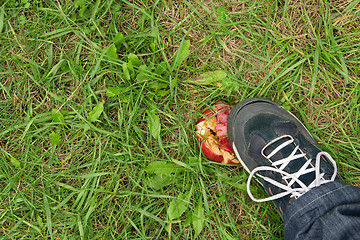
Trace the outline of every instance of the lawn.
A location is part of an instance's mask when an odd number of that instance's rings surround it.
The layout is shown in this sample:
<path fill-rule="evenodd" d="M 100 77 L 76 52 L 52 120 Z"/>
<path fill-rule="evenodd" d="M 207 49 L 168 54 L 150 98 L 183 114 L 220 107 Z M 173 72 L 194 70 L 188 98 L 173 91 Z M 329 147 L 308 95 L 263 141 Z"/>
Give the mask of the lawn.
<path fill-rule="evenodd" d="M 338 164 L 339 172 L 348 183 L 360 186 L 360 80 L 360 5 L 358 0 L 318 1 L 302 0 L 298 1 L 268 0 L 249 1 L 227 0 L 73 0 L 3 0 L 0 5 L 0 234 L 6 239 L 272 239 L 283 239 L 283 221 L 271 203 L 253 203 L 246 193 L 247 172 L 238 166 L 226 166 L 208 161 L 197 148 L 194 125 L 202 112 L 218 98 L 232 105 L 251 96 L 269 98 L 281 104 L 303 121 L 323 149 L 331 154 Z M 258 197 L 265 197 L 265 193 L 259 185 L 253 184 Z"/>

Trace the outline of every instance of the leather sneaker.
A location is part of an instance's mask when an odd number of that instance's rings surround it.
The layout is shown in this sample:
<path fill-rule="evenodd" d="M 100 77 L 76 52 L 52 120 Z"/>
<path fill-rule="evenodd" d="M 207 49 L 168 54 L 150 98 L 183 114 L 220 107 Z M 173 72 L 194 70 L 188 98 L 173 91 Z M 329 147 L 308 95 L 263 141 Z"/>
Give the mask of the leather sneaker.
<path fill-rule="evenodd" d="M 343 181 L 337 174 L 337 168 L 336 163 L 330 155 L 326 152 L 322 151 L 306 128 L 294 115 L 287 111 L 280 105 L 268 99 L 256 98 L 252 98 L 238 103 L 231 111 L 228 120 L 227 126 L 230 143 L 238 159 L 245 169 L 250 173 L 247 185 L 247 190 L 250 197 L 253 201 L 260 202 L 268 201 L 272 200 L 281 214 L 283 216 L 289 204 L 311 189 L 322 184 L 336 180 Z M 262 199 L 258 199 L 254 197 L 250 190 L 250 185 L 254 177 L 257 180 L 262 184 L 269 197 Z"/>

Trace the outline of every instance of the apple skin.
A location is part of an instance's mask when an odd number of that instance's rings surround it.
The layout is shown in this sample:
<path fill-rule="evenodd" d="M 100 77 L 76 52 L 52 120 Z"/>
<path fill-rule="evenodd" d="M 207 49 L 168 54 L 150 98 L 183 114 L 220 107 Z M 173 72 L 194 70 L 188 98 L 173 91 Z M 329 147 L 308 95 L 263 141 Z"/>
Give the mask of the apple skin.
<path fill-rule="evenodd" d="M 231 108 L 227 105 L 225 105 L 222 101 L 218 100 L 215 103 L 215 108 L 217 111 L 217 113 L 216 118 L 217 122 L 222 123 L 227 123 L 227 121 Z"/>
<path fill-rule="evenodd" d="M 235 155 L 228 138 L 227 131 L 227 121 L 231 108 L 231 107 L 219 100 L 217 100 L 214 106 L 206 110 L 202 113 L 203 117 L 198 120 L 196 124 L 196 131 L 197 139 L 199 142 L 199 147 L 203 153 L 209 160 L 220 163 L 231 164 L 238 164 L 239 162 L 235 157 Z"/>

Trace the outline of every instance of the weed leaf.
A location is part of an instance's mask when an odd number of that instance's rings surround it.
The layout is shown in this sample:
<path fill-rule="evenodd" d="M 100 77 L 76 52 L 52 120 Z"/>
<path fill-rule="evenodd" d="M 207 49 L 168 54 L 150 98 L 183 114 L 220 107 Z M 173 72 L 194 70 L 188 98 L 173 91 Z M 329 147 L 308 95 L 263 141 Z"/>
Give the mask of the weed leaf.
<path fill-rule="evenodd" d="M 141 61 L 139 59 L 135 54 L 131 53 L 130 53 L 128 57 L 130 63 L 131 60 L 133 66 L 139 66 L 141 65 Z"/>
<path fill-rule="evenodd" d="M 226 198 L 227 197 L 223 194 L 215 199 L 219 202 L 225 202 Z"/>
<path fill-rule="evenodd" d="M 189 52 L 190 45 L 190 41 L 188 40 L 186 40 L 182 45 L 181 49 L 179 49 L 179 53 L 178 62 L 179 66 L 189 55 L 190 51 Z"/>
<path fill-rule="evenodd" d="M 122 90 L 123 92 L 123 88 L 115 87 L 108 87 L 107 89 L 106 96 L 109 97 L 113 97 L 120 93 Z"/>
<path fill-rule="evenodd" d="M 155 43 L 150 43 L 150 47 L 153 53 L 154 52 L 156 51 L 156 47 Z"/>
<path fill-rule="evenodd" d="M 104 101 L 101 101 L 103 102 L 98 103 L 89 114 L 88 118 L 87 119 L 88 121 L 93 122 L 97 121 L 102 113 L 104 109 Z"/>
<path fill-rule="evenodd" d="M 109 97 L 113 97 L 120 93 L 121 91 L 121 89 L 116 87 L 110 87 L 108 88 L 107 89 L 106 96 Z"/>
<path fill-rule="evenodd" d="M 201 74 L 199 78 L 197 79 L 196 79 L 198 84 L 199 83 L 205 85 L 216 83 L 221 83 L 226 78 L 227 74 L 225 71 L 221 70 L 214 70 L 216 71 L 211 71 Z"/>
<path fill-rule="evenodd" d="M 187 209 L 188 207 L 188 203 L 190 199 L 191 195 L 191 191 L 189 191 L 185 193 L 179 195 L 178 198 L 174 199 L 173 200 L 170 204 L 167 210 L 167 214 L 168 214 L 170 220 L 176 219 L 180 217 Z"/>
<path fill-rule="evenodd" d="M 40 215 L 37 215 L 36 219 L 38 220 L 36 221 L 37 223 L 40 227 L 41 229 L 43 226 L 43 221 Z"/>
<path fill-rule="evenodd" d="M 131 78 L 130 73 L 128 68 L 128 64 L 127 63 L 123 63 L 122 65 L 122 69 L 124 74 L 124 76 L 126 80 L 130 80 Z"/>
<path fill-rule="evenodd" d="M 112 44 L 107 51 L 107 55 L 113 58 L 117 59 L 118 57 L 117 53 L 117 49 L 115 45 L 116 44 Z"/>
<path fill-rule="evenodd" d="M 156 175 L 154 175 L 148 178 L 147 185 L 152 188 L 156 190 L 160 189 L 174 182 L 175 180 L 175 178 L 173 177 L 162 176 Z"/>
<path fill-rule="evenodd" d="M 170 79 L 170 88 L 172 92 L 177 84 L 177 77 Z"/>
<path fill-rule="evenodd" d="M 190 224 L 192 223 L 193 216 L 191 212 L 189 212 L 188 214 L 187 212 L 187 217 L 185 221 L 184 221 L 182 225 L 183 227 L 187 227 L 191 225 Z"/>
<path fill-rule="evenodd" d="M 53 109 L 51 113 L 52 115 L 53 120 L 56 122 L 58 122 L 65 123 L 63 114 L 61 113 L 62 112 L 56 109 Z"/>
<path fill-rule="evenodd" d="M 222 79 L 222 83 L 221 87 L 226 91 L 227 96 L 230 96 L 233 92 L 237 92 L 240 88 L 240 83 L 235 80 L 230 78 L 224 77 L 226 78 Z"/>
<path fill-rule="evenodd" d="M 164 71 L 165 73 L 167 65 L 166 62 L 161 62 L 160 64 L 159 62 L 159 66 L 158 64 L 155 70 L 155 73 L 159 75 L 161 75 Z"/>
<path fill-rule="evenodd" d="M 16 158 L 12 157 L 11 156 L 10 160 L 13 165 L 14 166 L 18 168 L 20 168 L 21 164 L 20 163 Z"/>
<path fill-rule="evenodd" d="M 2 32 L 4 24 L 4 9 L 2 8 L 0 8 L 0 34 Z"/>
<path fill-rule="evenodd" d="M 147 118 L 148 123 L 148 127 L 152 136 L 156 139 L 160 136 L 161 128 L 160 119 L 158 115 L 156 114 L 154 110 L 147 112 L 148 116 L 148 120 Z"/>
<path fill-rule="evenodd" d="M 128 61 L 127 66 L 128 71 L 132 73 L 136 72 L 135 71 L 134 67 L 133 66 L 132 61 Z M 126 63 L 122 64 L 125 65 L 126 65 Z"/>
<path fill-rule="evenodd" d="M 227 15 L 229 15 L 228 11 L 224 8 L 222 7 L 220 7 L 216 9 L 217 16 L 216 17 L 217 21 L 222 24 L 224 24 L 229 20 L 229 16 Z"/>
<path fill-rule="evenodd" d="M 148 78 L 149 70 L 152 70 L 147 67 L 147 66 L 143 64 L 138 67 L 138 71 L 137 71 L 138 73 L 136 77 L 136 80 L 139 81 L 147 80 Z"/>
<path fill-rule="evenodd" d="M 196 237 L 197 236 L 198 236 L 202 230 L 204 226 L 204 210 L 202 202 L 202 198 L 200 197 L 197 205 L 194 210 L 192 222 Z"/>
<path fill-rule="evenodd" d="M 59 145 L 63 143 L 63 142 L 60 135 L 56 133 L 51 133 L 49 136 L 50 142 L 54 145 Z"/>
<path fill-rule="evenodd" d="M 180 66 L 183 61 L 189 56 L 190 50 L 189 51 L 190 46 L 190 42 L 191 41 L 187 40 L 181 43 L 177 53 L 176 56 L 172 69 L 173 70 L 178 66 Z"/>
<path fill-rule="evenodd" d="M 115 45 L 119 45 L 123 43 L 124 43 L 124 35 L 122 33 L 118 32 L 115 36 L 113 40 L 113 41 Z"/>
<path fill-rule="evenodd" d="M 176 165 L 168 163 L 161 161 L 157 161 L 149 164 L 145 169 L 146 172 L 150 174 L 155 174 L 161 176 L 161 175 L 168 176 L 173 176 L 173 175 L 178 169 L 178 167 Z"/>

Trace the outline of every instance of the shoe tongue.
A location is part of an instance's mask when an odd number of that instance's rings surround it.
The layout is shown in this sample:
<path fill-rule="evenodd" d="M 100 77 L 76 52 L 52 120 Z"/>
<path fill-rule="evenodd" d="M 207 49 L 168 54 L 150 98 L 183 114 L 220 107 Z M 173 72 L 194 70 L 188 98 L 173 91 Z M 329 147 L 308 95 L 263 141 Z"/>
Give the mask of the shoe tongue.
<path fill-rule="evenodd" d="M 280 136 L 286 135 L 295 136 L 297 133 L 297 127 L 295 123 L 290 122 L 286 121 L 287 122 L 278 122 L 274 124 L 273 124 L 272 128 L 277 135 Z"/>
<path fill-rule="evenodd" d="M 260 130 L 252 136 L 250 141 L 249 148 L 249 153 L 256 159 L 263 158 L 262 152 L 263 148 L 265 151 L 263 152 L 266 156 L 278 146 L 289 139 L 280 139 L 268 146 L 264 149 L 265 146 L 272 140 L 284 135 L 295 136 L 298 130 L 296 124 L 288 121 L 274 121 L 271 125 L 271 130 L 264 128 L 263 130 L 261 127 L 263 126 L 257 126 L 260 127 Z M 285 153 L 285 157 L 289 155 L 288 151 L 293 151 L 290 146 L 281 151 L 271 159 L 275 161 L 281 159 L 283 154 L 280 154 L 284 151 L 286 151 L 287 155 Z"/>
<path fill-rule="evenodd" d="M 293 139 L 290 136 L 286 135 L 283 136 L 275 139 L 266 145 L 264 147 L 262 150 L 263 154 L 267 157 L 273 162 L 287 157 L 291 154 L 295 147 L 293 144 L 289 144 L 283 147 L 281 147 L 281 145 Z"/>
<path fill-rule="evenodd" d="M 286 121 L 281 121 L 283 122 L 277 122 L 272 125 L 272 128 L 277 137 L 278 138 L 274 137 L 274 140 L 270 141 L 270 144 L 264 145 L 264 148 L 262 149 L 263 153 L 265 156 L 269 156 L 269 154 L 282 144 L 292 139 L 293 138 L 289 136 L 295 136 L 297 132 L 297 127 L 294 123 Z M 289 156 L 294 149 L 296 147 L 292 144 L 289 144 L 283 148 L 271 157 L 271 161 L 276 161 L 286 157 Z"/>
<path fill-rule="evenodd" d="M 264 137 L 259 134 L 254 134 L 251 140 L 249 147 L 249 154 L 250 154 L 256 159 L 264 159 L 264 157 L 268 156 L 278 147 L 285 142 L 291 139 L 290 137 L 286 137 L 278 138 L 269 144 L 269 141 L 265 141 Z M 294 149 L 294 145 L 289 145 L 284 147 L 271 156 L 269 160 L 272 162 L 274 162 L 289 156 Z M 268 166 L 272 165 L 270 164 L 272 163 L 268 162 Z"/>

